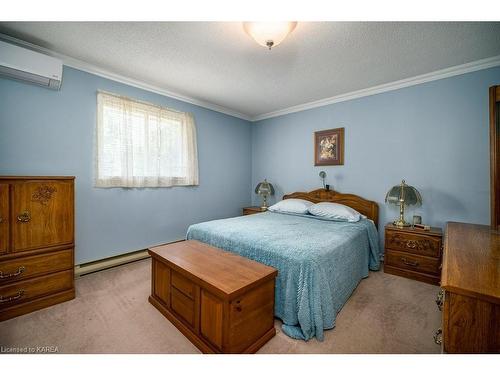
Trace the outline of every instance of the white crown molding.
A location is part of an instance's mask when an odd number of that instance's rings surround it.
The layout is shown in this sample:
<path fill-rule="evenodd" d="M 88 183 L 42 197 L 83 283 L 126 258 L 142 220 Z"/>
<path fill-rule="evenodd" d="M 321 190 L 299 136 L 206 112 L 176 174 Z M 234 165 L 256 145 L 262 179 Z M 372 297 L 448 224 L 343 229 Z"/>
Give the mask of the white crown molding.
<path fill-rule="evenodd" d="M 271 118 L 337 103 L 400 89 L 454 76 L 490 68 L 500 66 L 500 55 L 459 65 L 421 75 L 339 95 L 286 108 L 254 116 L 249 116 L 225 107 L 201 100 L 186 96 L 137 80 L 122 76 L 75 58 L 58 53 L 49 49 L 0 33 L 0 39 L 5 40 L 60 59 L 64 65 L 131 86 L 195 105 L 249 121 L 255 122 Z"/>
<path fill-rule="evenodd" d="M 151 92 L 156 93 L 171 98 L 192 104 L 218 112 L 249 121 L 251 121 L 252 117 L 224 107 L 208 102 L 176 93 L 147 83 L 120 75 L 101 68 L 95 65 L 83 61 L 51 50 L 4 34 L 0 33 L 0 39 L 14 43 L 20 46 L 26 47 L 32 50 L 46 54 L 61 60 L 64 65 L 108 79 Z"/>
<path fill-rule="evenodd" d="M 250 119 L 254 122 L 310 109 L 350 100 L 378 94 L 425 83 L 467 73 L 490 68 L 500 66 L 500 56 L 488 58 L 444 69 L 421 75 L 368 88 L 315 101 L 302 104 L 271 112 L 255 116 Z"/>

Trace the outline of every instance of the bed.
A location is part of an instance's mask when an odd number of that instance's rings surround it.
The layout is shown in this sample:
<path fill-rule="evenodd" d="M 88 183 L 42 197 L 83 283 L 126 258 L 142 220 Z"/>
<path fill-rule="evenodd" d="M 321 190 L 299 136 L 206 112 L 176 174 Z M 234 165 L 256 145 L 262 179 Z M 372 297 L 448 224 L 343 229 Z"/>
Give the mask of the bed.
<path fill-rule="evenodd" d="M 282 331 L 289 336 L 296 339 L 308 340 L 314 337 L 323 341 L 324 330 L 334 328 L 337 314 L 346 302 L 361 280 L 369 275 L 369 270 L 378 270 L 380 266 L 380 250 L 377 229 L 378 207 L 376 203 L 352 194 L 343 194 L 329 190 L 320 189 L 310 192 L 301 192 L 285 195 L 283 199 L 296 198 L 308 200 L 315 203 L 322 202 L 337 202 L 351 207 L 367 217 L 355 223 L 328 221 L 302 216 L 270 212 L 206 222 L 190 226 L 187 233 L 187 239 L 194 239 L 274 267 L 278 270 L 275 294 L 275 316 L 283 321 Z"/>

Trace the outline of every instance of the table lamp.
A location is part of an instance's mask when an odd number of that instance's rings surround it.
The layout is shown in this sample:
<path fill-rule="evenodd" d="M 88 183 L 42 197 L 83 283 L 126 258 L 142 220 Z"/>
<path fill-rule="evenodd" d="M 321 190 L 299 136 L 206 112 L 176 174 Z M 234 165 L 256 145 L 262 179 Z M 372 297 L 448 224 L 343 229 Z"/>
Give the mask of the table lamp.
<path fill-rule="evenodd" d="M 385 202 L 388 203 L 399 205 L 400 209 L 400 214 L 399 219 L 395 220 L 393 224 L 398 227 L 404 227 L 412 225 L 406 222 L 404 218 L 404 210 L 405 206 L 415 205 L 419 205 L 423 202 L 420 194 L 417 189 L 412 186 L 407 185 L 403 179 L 401 183 L 402 184 L 394 186 L 390 189 L 386 195 Z"/>
<path fill-rule="evenodd" d="M 266 179 L 262 182 L 258 183 L 255 189 L 255 193 L 261 195 L 263 198 L 263 203 L 261 207 L 262 209 L 266 209 L 268 208 L 267 203 L 267 197 L 271 195 L 274 195 L 274 188 L 272 184 L 270 184 Z"/>

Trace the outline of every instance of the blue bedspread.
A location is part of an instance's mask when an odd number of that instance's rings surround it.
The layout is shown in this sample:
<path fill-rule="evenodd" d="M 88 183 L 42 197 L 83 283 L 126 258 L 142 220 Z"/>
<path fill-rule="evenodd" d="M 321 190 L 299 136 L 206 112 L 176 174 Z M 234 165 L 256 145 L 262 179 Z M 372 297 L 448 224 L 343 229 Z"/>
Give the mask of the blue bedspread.
<path fill-rule="evenodd" d="M 278 269 L 275 293 L 275 315 L 283 321 L 282 331 L 293 338 L 307 340 L 315 336 L 318 340 L 323 340 L 323 330 L 334 328 L 336 316 L 362 278 L 367 277 L 369 270 L 378 270 L 380 265 L 380 254 L 377 230 L 371 220 L 363 219 L 357 223 L 337 222 L 270 212 L 206 222 L 189 226 L 186 238 L 198 240 L 271 266 Z"/>

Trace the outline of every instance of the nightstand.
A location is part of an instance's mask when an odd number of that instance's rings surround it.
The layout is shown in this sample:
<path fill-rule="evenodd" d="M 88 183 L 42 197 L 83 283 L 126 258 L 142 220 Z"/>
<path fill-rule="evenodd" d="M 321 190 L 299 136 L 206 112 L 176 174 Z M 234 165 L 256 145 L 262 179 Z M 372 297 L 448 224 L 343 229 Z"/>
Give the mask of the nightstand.
<path fill-rule="evenodd" d="M 243 213 L 243 215 L 249 215 L 263 212 L 267 211 L 267 208 L 263 208 L 254 206 L 250 207 L 245 207 L 242 209 Z"/>
<path fill-rule="evenodd" d="M 411 227 L 399 228 L 390 223 L 385 226 L 385 243 L 384 272 L 438 285 L 440 281 L 442 250 L 442 229 L 433 227 L 428 231 Z"/>

